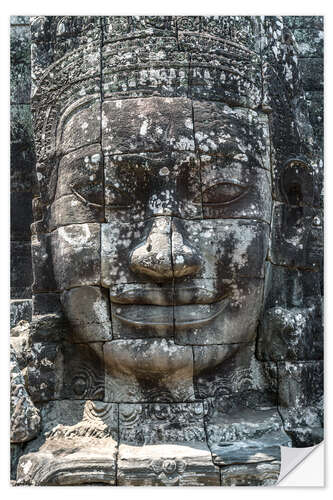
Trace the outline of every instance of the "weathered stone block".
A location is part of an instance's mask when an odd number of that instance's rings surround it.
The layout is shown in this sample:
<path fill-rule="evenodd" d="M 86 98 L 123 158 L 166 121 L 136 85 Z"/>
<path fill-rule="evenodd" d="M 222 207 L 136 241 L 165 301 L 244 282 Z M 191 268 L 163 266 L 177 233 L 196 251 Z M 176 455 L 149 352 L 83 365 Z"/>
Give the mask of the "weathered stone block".
<path fill-rule="evenodd" d="M 298 15 L 300 16 L 283 16 L 283 20 L 286 25 L 287 26 L 292 29 L 295 28 L 311 29 L 315 29 L 322 30 L 323 28 L 323 24 L 324 16 L 304 16 Z"/>
<path fill-rule="evenodd" d="M 126 36 L 130 29 L 130 24 L 131 16 L 103 16 L 101 19 L 104 41 L 108 41 L 115 40 L 118 38 L 122 38 L 122 36 Z"/>
<path fill-rule="evenodd" d="M 26 371 L 27 366 L 32 359 L 31 352 L 31 330 L 30 325 L 27 321 L 21 320 L 15 327 L 11 328 L 10 333 L 10 346 L 14 349 L 16 358 L 18 365 L 24 376 L 26 378 Z"/>
<path fill-rule="evenodd" d="M 266 269 L 265 286 L 265 302 L 263 315 L 259 324 L 257 348 L 258 359 L 279 361 L 306 360 L 323 359 L 322 287 L 322 274 L 306 271 L 293 270 L 285 267 L 268 264 Z"/>
<path fill-rule="evenodd" d="M 99 82 L 100 70 L 99 66 L 100 62 L 98 41 L 100 43 L 100 31 L 98 26 L 91 34 L 91 38 L 88 34 L 83 34 L 75 37 L 51 39 L 39 41 L 34 40 L 33 27 L 33 23 L 31 27 L 32 32 L 31 53 L 31 70 L 32 102 L 46 105 L 56 100 L 60 93 L 65 99 L 64 103 L 71 96 L 72 102 L 79 99 L 81 104 L 84 100 L 83 97 L 92 93 L 99 94 L 99 86 L 95 88 L 95 92 L 88 91 L 88 82 L 85 78 L 94 78 Z M 87 92 L 77 92 L 78 88 L 82 87 L 82 79 Z"/>
<path fill-rule="evenodd" d="M 11 328 L 15 326 L 22 320 L 27 321 L 31 321 L 32 313 L 32 301 L 29 299 L 20 299 L 16 300 L 12 300 L 10 303 L 10 326 Z"/>
<path fill-rule="evenodd" d="M 310 309 L 302 308 L 290 308 L 286 309 L 279 307 L 273 308 L 266 312 L 260 328 L 261 336 L 258 347 L 260 357 L 265 359 L 274 360 L 306 360 L 321 359 L 323 355 L 322 347 L 323 339 L 323 326 L 321 322 L 321 307 L 315 304 Z"/>
<path fill-rule="evenodd" d="M 17 474 L 18 484 L 49 485 L 68 485 L 103 484 L 114 485 L 116 478 L 116 459 L 118 435 L 117 423 L 118 419 L 117 405 L 107 404 L 96 401 L 54 401 L 41 406 L 43 436 L 30 443 L 26 451 L 28 452 L 20 461 Z"/>
<path fill-rule="evenodd" d="M 56 199 L 60 198 L 63 196 L 73 194 L 73 189 L 90 203 L 102 204 L 104 200 L 103 191 L 103 159 L 100 144 L 94 144 L 79 149 L 67 154 L 61 158 L 58 168 L 58 180 L 56 194 Z"/>
<path fill-rule="evenodd" d="M 246 155 L 241 159 L 241 155 L 232 158 L 216 157 L 205 155 L 200 156 L 202 188 L 202 198 L 203 214 L 204 218 L 242 218 L 270 222 L 271 214 L 271 183 L 270 174 L 263 169 L 246 166 L 247 160 Z"/>
<path fill-rule="evenodd" d="M 106 373 L 105 388 L 105 400 L 121 402 L 181 402 L 194 400 L 194 393 L 192 380 L 193 374 L 193 365 L 192 348 L 175 345 L 171 340 L 161 339 L 149 339 L 145 340 L 115 340 L 104 344 L 104 356 Z"/>
<path fill-rule="evenodd" d="M 184 485 L 188 486 L 201 485 L 219 485 L 218 469 L 212 462 L 211 455 L 207 446 L 203 419 L 205 411 L 203 403 L 169 404 L 119 404 L 119 438 L 118 485 Z"/>
<path fill-rule="evenodd" d="M 179 233 L 200 259 L 201 263 L 199 270 L 195 274 L 195 279 L 231 279 L 235 277 L 262 278 L 265 257 L 267 253 L 269 226 L 265 222 L 237 219 L 208 219 L 201 221 L 177 220 Z M 173 252 L 175 261 L 178 255 Z"/>
<path fill-rule="evenodd" d="M 75 224 L 61 227 L 54 231 L 51 238 L 53 265 L 55 278 L 58 290 L 85 285 L 100 285 L 100 224 Z"/>
<path fill-rule="evenodd" d="M 309 117 L 315 136 L 318 141 L 318 144 L 322 149 L 323 145 L 323 123 L 324 118 L 323 99 L 323 91 L 309 91 L 305 93 L 308 105 L 309 113 Z M 319 161 L 318 166 L 323 163 Z M 322 173 L 322 167 L 319 172 Z"/>
<path fill-rule="evenodd" d="M 106 24 L 104 33 L 105 37 L 102 56 L 103 64 L 103 93 L 106 98 L 121 99 L 143 97 L 150 98 L 155 95 L 166 98 L 183 97 L 188 97 L 189 71 L 189 57 L 184 50 L 180 52 L 176 32 L 167 31 L 156 28 L 149 28 L 149 32 L 140 31 L 131 36 L 112 32 L 113 28 L 118 29 L 115 25 Z M 111 44 L 107 43 L 110 39 L 114 39 Z"/>
<path fill-rule="evenodd" d="M 293 34 L 297 43 L 299 51 L 303 57 L 321 57 L 323 53 L 323 48 L 324 34 L 322 30 L 314 29 L 309 29 L 294 29 Z"/>
<path fill-rule="evenodd" d="M 291 446 L 291 440 L 284 431 L 281 419 L 276 407 L 270 408 L 259 408 L 255 409 L 239 408 L 231 412 L 215 409 L 209 417 L 206 417 L 206 427 L 208 443 L 210 449 L 212 453 L 213 462 L 220 466 L 256 463 L 276 461 L 280 461 L 280 446 Z"/>
<path fill-rule="evenodd" d="M 10 108 L 11 117 L 10 132 L 11 144 L 15 144 L 26 145 L 28 149 L 33 143 L 33 134 L 31 118 L 31 112 L 29 104 L 12 104 Z"/>
<path fill-rule="evenodd" d="M 141 221 L 150 217 L 159 215 L 163 216 L 170 215 L 192 219 L 198 218 L 202 216 L 200 164 L 193 153 L 159 152 L 161 153 L 148 153 L 117 155 L 106 155 L 105 160 L 105 189 L 106 219 L 111 222 L 116 219 L 126 222 Z"/>
<path fill-rule="evenodd" d="M 312 446 L 322 441 L 323 437 L 323 364 L 320 360 L 311 362 L 279 362 L 278 367 L 279 401 L 279 411 L 282 417 L 287 434 L 290 436 L 295 447 L 303 447 Z"/>
<path fill-rule="evenodd" d="M 174 36 L 177 36 L 174 30 L 175 24 L 175 18 L 172 16 L 128 16 L 129 26 L 131 32 L 138 32 L 159 33 L 165 35 L 169 34 L 170 31 L 174 33 Z"/>
<path fill-rule="evenodd" d="M 232 344 L 225 346 L 193 346 L 194 360 L 194 382 L 196 399 L 214 398 L 215 403 L 223 412 L 243 407 L 255 409 L 259 407 L 272 407 L 277 405 L 277 376 L 275 363 L 264 363 L 257 361 L 254 356 L 255 348 L 254 343 L 245 343 L 241 344 Z"/>
<path fill-rule="evenodd" d="M 98 287 L 83 286 L 63 292 L 61 298 L 64 313 L 70 325 L 70 333 L 67 339 L 74 343 L 78 342 L 107 341 L 112 340 L 112 329 L 110 313 L 110 305 L 107 291 Z"/>
<path fill-rule="evenodd" d="M 225 161 L 232 165 L 232 161 L 236 164 L 242 163 L 249 166 L 254 166 L 269 169 L 269 134 L 267 117 L 264 115 L 251 110 L 239 108 L 233 108 L 221 103 L 211 103 L 202 101 L 194 101 L 193 105 L 194 115 L 194 123 L 196 146 L 201 155 L 221 155 L 227 157 Z"/>
<path fill-rule="evenodd" d="M 35 160 L 33 144 L 31 143 L 17 142 L 15 143 L 11 143 L 10 160 L 11 163 L 10 182 L 11 191 L 22 192 L 34 192 L 36 188 L 36 182 L 34 169 L 35 167 Z"/>
<path fill-rule="evenodd" d="M 119 404 L 119 428 L 120 442 L 130 445 L 136 445 L 140 446 L 145 445 L 175 443 L 206 443 L 206 437 L 203 418 L 205 411 L 203 403 L 179 403 L 167 404 L 163 403 L 147 404 Z"/>
<path fill-rule="evenodd" d="M 23 25 L 11 26 L 10 33 L 10 102 L 13 104 L 28 104 L 30 101 L 30 75 L 31 71 L 30 58 L 30 27 Z"/>
<path fill-rule="evenodd" d="M 30 75 L 31 71 L 30 56 L 30 42 L 31 40 L 29 22 L 29 18 L 25 18 L 26 22 L 24 22 L 24 16 L 12 16 L 19 18 L 15 24 L 15 26 L 11 25 L 10 34 L 10 93 L 11 103 L 16 104 L 24 103 L 28 104 L 30 101 Z"/>
<path fill-rule="evenodd" d="M 27 299 L 31 297 L 32 274 L 31 269 L 31 246 L 30 242 L 18 241 L 11 241 L 11 297 L 14 299 Z"/>
<path fill-rule="evenodd" d="M 31 239 L 32 270 L 33 272 L 33 283 L 32 288 L 35 293 L 42 292 L 57 291 L 57 285 L 54 273 L 52 255 L 52 234 L 34 234 Z"/>
<path fill-rule="evenodd" d="M 101 224 L 101 282 L 103 287 L 109 287 L 116 284 L 142 282 L 147 279 L 141 276 L 139 279 L 129 266 L 129 261 L 131 249 L 136 247 L 140 243 L 140 239 L 149 231 L 144 231 L 145 226 L 144 222 L 131 223 L 123 223 L 115 220 L 106 224 Z"/>
<path fill-rule="evenodd" d="M 56 314 L 60 315 L 63 314 L 62 305 L 60 299 L 60 293 L 41 293 L 39 294 L 34 294 L 32 297 L 32 310 L 34 316 L 40 316 L 52 314 Z"/>
<path fill-rule="evenodd" d="M 10 16 L 10 24 L 13 25 L 18 25 L 16 24 L 23 25 L 29 25 L 30 19 L 30 17 L 28 16 Z"/>
<path fill-rule="evenodd" d="M 68 32 L 59 33 L 55 42 L 53 42 L 54 50 L 54 60 L 57 61 L 62 58 L 66 57 L 70 57 L 71 53 L 76 50 L 79 50 L 82 45 L 88 45 L 92 42 L 101 41 L 101 32 L 100 28 L 99 23 L 86 33 L 82 32 L 80 35 Z M 95 60 L 99 62 L 98 54 Z M 66 15 L 65 21 L 66 22 L 67 17 Z"/>
<path fill-rule="evenodd" d="M 119 450 L 118 469 L 118 484 L 126 486 L 201 486 L 217 486 L 220 484 L 219 469 L 213 465 L 210 454 L 205 445 L 199 444 L 193 444 L 189 446 L 169 444 L 157 445 L 149 445 L 142 447 L 131 446 L 120 444 Z"/>
<path fill-rule="evenodd" d="M 39 293 L 32 296 L 33 312 L 31 327 L 31 336 L 33 342 L 56 342 L 70 339 L 70 330 L 67 319 L 64 314 L 60 300 L 60 293 Z"/>
<path fill-rule="evenodd" d="M 146 282 L 141 282 L 138 280 L 135 282 L 114 284 L 108 285 L 112 309 L 117 307 L 118 304 L 133 304 L 134 306 L 147 304 L 145 305 L 173 306 L 174 289 L 172 282 L 160 283 L 153 284 L 148 281 Z"/>
<path fill-rule="evenodd" d="M 322 212 L 308 207 L 293 207 L 282 204 L 275 204 L 273 213 L 272 232 L 272 238 L 270 252 L 270 260 L 275 264 L 288 266 L 301 269 L 318 270 L 322 268 L 323 242 Z"/>
<path fill-rule="evenodd" d="M 12 347 L 10 359 L 11 366 L 10 393 L 11 391 L 10 407 L 11 421 L 10 425 L 11 429 L 11 443 L 19 443 L 29 441 L 33 439 L 38 434 L 40 425 L 40 417 L 37 408 L 34 406 L 26 389 L 23 375 L 19 367 L 18 361 L 16 357 L 15 351 Z"/>
<path fill-rule="evenodd" d="M 261 94 L 260 96 L 259 82 L 254 83 L 244 78 L 244 74 L 240 75 L 232 71 L 226 70 L 222 63 L 226 62 L 221 58 L 220 61 L 210 54 L 207 56 L 201 55 L 192 57 L 191 61 L 194 68 L 190 67 L 189 75 L 190 81 L 189 94 L 192 98 L 197 100 L 203 98 L 208 101 L 218 101 L 222 103 L 226 103 L 231 106 L 238 106 L 256 108 L 260 102 Z"/>
<path fill-rule="evenodd" d="M 30 82 L 31 68 L 29 64 L 23 63 L 13 63 L 12 61 L 10 71 L 10 96 L 12 104 L 28 104 L 30 101 L 31 84 Z"/>
<path fill-rule="evenodd" d="M 63 58 L 62 56 L 66 50 L 63 43 L 54 44 L 53 40 L 49 40 L 44 44 L 33 44 L 34 48 L 34 56 L 32 60 L 32 99 L 36 101 L 42 96 L 45 98 L 53 92 L 70 87 L 84 78 L 92 78 L 100 76 L 100 40 L 98 39 L 88 43 L 86 38 L 83 41 L 87 43 L 81 44 L 78 49 L 70 52 Z M 58 54 L 54 51 L 58 48 L 60 58 L 57 59 Z M 40 62 L 39 60 L 40 48 L 42 54 Z M 45 62 L 50 65 L 46 68 Z M 87 115 L 81 115 L 88 119 Z M 32 32 L 32 40 L 34 36 Z"/>
<path fill-rule="evenodd" d="M 200 31 L 206 33 L 216 36 L 223 39 L 232 40 L 234 43 L 244 45 L 249 49 L 254 50 L 258 50 L 258 45 L 254 35 L 258 33 L 259 26 L 257 16 L 200 16 Z"/>
<path fill-rule="evenodd" d="M 199 32 L 200 30 L 200 24 L 201 16 L 177 16 L 176 21 L 178 30 L 181 31 L 190 31 Z"/>
<path fill-rule="evenodd" d="M 312 208 L 323 208 L 323 161 L 317 156 L 313 161 L 293 160 L 288 161 L 279 172 L 275 171 L 273 175 L 274 179 L 274 195 L 276 199 L 288 205 L 297 206 L 308 206 Z M 320 143 L 316 144 L 320 149 Z"/>
<path fill-rule="evenodd" d="M 236 465 L 221 467 L 221 486 L 275 486 L 277 482 L 280 472 L 280 462 L 273 461 L 268 463 L 264 463 L 240 465 Z"/>
<path fill-rule="evenodd" d="M 29 26 L 24 25 L 20 23 L 21 25 L 12 26 L 10 30 L 10 46 L 11 64 L 14 65 L 20 63 L 24 63 L 29 64 L 30 60 L 30 38 L 31 40 L 30 30 Z"/>
<path fill-rule="evenodd" d="M 29 241 L 31 236 L 30 227 L 33 219 L 32 214 L 32 192 L 11 192 L 11 239 L 19 241 Z"/>
<path fill-rule="evenodd" d="M 100 113 L 101 105 L 99 99 L 93 97 L 89 98 L 84 98 L 82 104 L 78 103 L 69 116 L 63 115 L 59 127 L 57 140 L 58 139 L 61 151 L 64 154 L 83 146 L 96 143 L 100 143 L 101 139 L 100 134 L 100 128 L 95 126 L 100 119 Z"/>
<path fill-rule="evenodd" d="M 113 154 L 130 153 L 148 151 L 194 151 L 193 125 L 191 100 L 183 98 L 166 99 L 157 97 L 152 97 L 144 99 L 135 99 L 103 102 L 102 121 L 102 148 Z"/>
<path fill-rule="evenodd" d="M 303 86 L 305 91 L 323 91 L 324 82 L 323 80 L 324 76 L 323 72 L 324 70 L 323 63 L 323 59 L 315 57 L 307 57 L 305 58 L 300 58 L 299 63 L 303 78 Z"/>
<path fill-rule="evenodd" d="M 62 373 L 64 369 L 62 352 L 60 344 L 56 343 L 33 343 L 31 347 L 29 363 L 27 369 L 27 388 L 33 402 L 42 401 L 46 401 L 54 399 L 59 399 L 63 378 Z"/>
<path fill-rule="evenodd" d="M 63 315 L 58 313 L 51 314 L 47 314 L 39 316 L 34 314 L 31 324 L 31 334 L 33 342 L 56 342 L 68 339 L 70 339 L 70 330 L 68 324 L 65 319 Z"/>
<path fill-rule="evenodd" d="M 84 199 L 82 199 L 80 194 L 76 192 L 75 194 L 70 195 L 66 195 L 54 201 L 51 208 L 48 226 L 49 230 L 51 231 L 62 226 L 66 226 L 72 224 L 80 224 L 102 222 L 104 221 L 104 206 L 102 205 L 96 206 L 91 204 Z"/>
<path fill-rule="evenodd" d="M 62 398 L 77 399 L 86 399 L 103 400 L 104 396 L 104 372 L 103 349 L 103 344 L 91 342 L 88 344 L 73 344 L 65 343 L 62 345 L 63 365 L 61 396 Z"/>
<path fill-rule="evenodd" d="M 190 279 L 185 283 L 175 283 L 174 321 L 176 342 L 180 344 L 201 345 L 222 345 L 235 344 L 254 340 L 256 333 L 257 322 L 255 318 L 259 315 L 263 286 L 263 280 L 259 279 L 236 278 L 215 280 L 205 279 Z M 250 314 L 250 310 L 253 315 L 253 320 Z"/>
<path fill-rule="evenodd" d="M 27 370 L 28 389 L 33 401 L 44 401 L 58 399 L 62 397 L 74 399 L 103 399 L 104 395 L 104 369 L 102 345 L 97 343 L 81 344 L 33 342 L 31 349 L 29 363 Z"/>
<path fill-rule="evenodd" d="M 24 452 L 25 443 L 15 443 L 10 445 L 10 476 L 11 484 L 15 485 L 16 483 L 16 477 L 18 461 L 21 456 Z"/>

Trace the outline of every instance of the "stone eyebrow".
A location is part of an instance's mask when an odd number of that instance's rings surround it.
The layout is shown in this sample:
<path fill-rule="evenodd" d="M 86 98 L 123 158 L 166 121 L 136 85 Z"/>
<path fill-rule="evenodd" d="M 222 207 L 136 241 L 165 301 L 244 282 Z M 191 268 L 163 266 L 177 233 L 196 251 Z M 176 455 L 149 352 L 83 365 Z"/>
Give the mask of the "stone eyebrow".
<path fill-rule="evenodd" d="M 228 151 L 220 151 L 215 153 L 211 151 L 207 152 L 198 152 L 200 159 L 202 167 L 205 167 L 205 163 L 212 159 L 217 158 L 215 159 L 236 160 L 248 164 L 248 162 L 255 163 L 255 167 L 263 169 L 267 171 L 268 170 L 264 165 L 264 161 L 260 152 L 261 151 L 254 151 L 249 150 L 243 151 L 235 142 L 231 145 L 237 147 L 230 147 Z M 229 143 L 229 147 L 231 143 Z M 243 156 L 243 158 L 240 157 Z"/>

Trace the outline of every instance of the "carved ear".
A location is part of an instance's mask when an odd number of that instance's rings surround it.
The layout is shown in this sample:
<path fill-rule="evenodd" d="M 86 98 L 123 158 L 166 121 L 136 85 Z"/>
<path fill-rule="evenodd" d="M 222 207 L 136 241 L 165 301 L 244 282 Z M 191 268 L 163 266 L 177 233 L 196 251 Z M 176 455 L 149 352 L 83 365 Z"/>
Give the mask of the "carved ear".
<path fill-rule="evenodd" d="M 289 205 L 303 206 L 304 205 L 312 206 L 314 193 L 313 172 L 307 163 L 300 159 L 292 159 L 287 161 L 287 162 L 283 168 L 280 179 L 280 188 L 282 197 L 284 202 Z"/>

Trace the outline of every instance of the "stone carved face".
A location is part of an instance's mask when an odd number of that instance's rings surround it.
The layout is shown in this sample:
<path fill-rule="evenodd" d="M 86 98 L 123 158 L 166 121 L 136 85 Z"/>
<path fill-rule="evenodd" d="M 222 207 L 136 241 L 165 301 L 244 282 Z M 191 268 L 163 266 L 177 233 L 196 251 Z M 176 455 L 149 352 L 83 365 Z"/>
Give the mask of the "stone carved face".
<path fill-rule="evenodd" d="M 268 124 L 265 116 L 255 111 L 229 107 L 223 104 L 179 98 L 152 98 L 104 101 L 102 105 L 102 124 L 99 119 L 100 103 L 94 102 L 70 115 L 64 123 L 58 148 L 61 155 L 55 199 L 51 208 L 52 248 L 55 276 L 65 312 L 71 322 L 76 342 L 89 342 L 93 348 L 102 342 L 106 369 L 106 397 L 111 401 L 134 401 L 147 398 L 147 386 L 158 401 L 163 393 L 167 399 L 182 401 L 194 399 L 192 382 L 193 374 L 219 364 L 245 344 L 253 342 L 262 301 L 265 258 L 267 254 L 272 203 L 268 153 Z"/>

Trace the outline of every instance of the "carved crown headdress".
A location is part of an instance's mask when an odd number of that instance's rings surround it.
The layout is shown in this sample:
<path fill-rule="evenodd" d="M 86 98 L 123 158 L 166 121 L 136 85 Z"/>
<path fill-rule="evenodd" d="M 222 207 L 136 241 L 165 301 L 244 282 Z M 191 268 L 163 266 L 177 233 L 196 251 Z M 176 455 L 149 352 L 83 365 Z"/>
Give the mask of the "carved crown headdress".
<path fill-rule="evenodd" d="M 272 140 L 281 164 L 291 152 L 285 150 L 285 144 L 297 153 L 307 152 L 311 143 L 311 131 L 308 125 L 306 106 L 298 70 L 297 49 L 291 33 L 283 27 L 283 18 L 258 16 L 224 16 L 196 17 L 160 16 L 92 17 L 80 16 L 66 17 L 48 16 L 32 18 L 32 106 L 35 125 L 35 142 L 41 191 L 49 184 L 50 170 L 48 166 L 57 153 L 57 138 L 61 135 L 59 119 L 64 113 L 69 114 L 74 107 L 94 104 L 98 107 L 103 99 L 122 99 L 157 96 L 166 97 L 188 97 L 194 99 L 219 101 L 232 106 L 238 106 L 270 112 L 274 123 Z"/>

